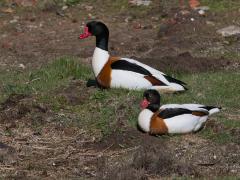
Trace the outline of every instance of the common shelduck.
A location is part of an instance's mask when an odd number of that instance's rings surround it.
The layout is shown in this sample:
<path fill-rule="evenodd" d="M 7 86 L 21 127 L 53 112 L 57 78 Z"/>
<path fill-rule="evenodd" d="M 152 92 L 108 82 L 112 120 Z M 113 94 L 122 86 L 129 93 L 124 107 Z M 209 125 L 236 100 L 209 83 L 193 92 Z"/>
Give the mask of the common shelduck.
<path fill-rule="evenodd" d="M 208 106 L 203 105 L 199 104 L 170 104 L 164 105 L 160 107 L 160 94 L 155 90 L 151 90 L 144 91 L 144 98 L 141 103 L 141 108 L 143 109 L 140 113 L 138 117 L 138 126 L 145 132 L 152 134 L 160 134 L 183 133 L 195 132 L 201 129 L 204 125 L 207 120 L 209 115 L 211 115 L 220 111 L 220 107 Z"/>
<path fill-rule="evenodd" d="M 181 81 L 171 77 L 157 70 L 135 60 L 127 58 L 113 57 L 109 55 L 108 48 L 109 31 L 107 27 L 104 23 L 97 21 L 92 21 L 86 24 L 84 29 L 84 33 L 79 36 L 80 40 L 86 38 L 90 36 L 96 36 L 96 47 L 93 54 L 92 62 L 92 66 L 95 77 L 97 82 L 100 87 L 105 88 L 115 88 L 140 89 L 155 89 L 161 92 L 173 92 L 182 91 L 186 90 L 185 83 Z"/>

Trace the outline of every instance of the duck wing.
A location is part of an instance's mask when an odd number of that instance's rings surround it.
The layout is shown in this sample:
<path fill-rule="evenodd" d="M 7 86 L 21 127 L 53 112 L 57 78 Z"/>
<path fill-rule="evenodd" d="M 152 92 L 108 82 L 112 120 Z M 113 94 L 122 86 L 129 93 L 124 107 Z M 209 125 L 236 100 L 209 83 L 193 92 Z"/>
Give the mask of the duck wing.
<path fill-rule="evenodd" d="M 208 111 L 209 113 L 209 115 L 211 115 L 220 111 L 221 107 L 211 106 L 204 105 L 200 104 L 165 104 L 167 105 L 162 105 L 160 108 L 160 110 L 163 110 L 169 108 L 182 108 L 187 109 L 193 111 Z"/>
<path fill-rule="evenodd" d="M 150 67 L 151 66 L 146 65 L 135 60 L 126 58 L 123 58 L 119 60 L 112 63 L 111 66 L 112 69 L 130 71 L 135 72 L 144 75 L 146 79 L 147 79 L 154 85 L 161 85 L 163 86 L 168 84 L 169 83 L 176 83 L 182 85 L 182 86 L 187 84 L 183 82 L 167 75 L 163 73 L 162 72 Z M 185 89 L 187 89 L 186 87 Z"/>
<path fill-rule="evenodd" d="M 163 118 L 161 119 L 166 119 L 185 114 L 191 114 L 197 116 L 204 116 L 209 114 L 207 110 L 202 109 L 196 110 L 191 110 L 183 108 L 165 108 L 167 109 L 160 110 L 159 115 L 158 113 L 158 117 Z"/>
<path fill-rule="evenodd" d="M 111 64 L 111 68 L 114 69 L 129 71 L 135 72 L 141 74 L 148 76 L 152 76 L 153 75 L 149 72 L 151 71 L 149 71 L 143 67 L 135 63 L 130 62 L 126 60 L 121 59 L 121 60 L 116 61 Z"/>
<path fill-rule="evenodd" d="M 151 85 L 156 85 L 167 86 L 166 81 L 167 80 L 162 78 L 160 79 L 156 78 L 151 72 L 144 67 L 140 65 L 135 63 L 136 62 L 130 62 L 127 60 L 121 59 L 117 61 L 116 61 L 111 64 L 111 68 L 117 70 L 122 70 L 129 71 L 133 72 L 138 73 L 144 76 L 144 78 L 151 82 L 153 84 Z"/>

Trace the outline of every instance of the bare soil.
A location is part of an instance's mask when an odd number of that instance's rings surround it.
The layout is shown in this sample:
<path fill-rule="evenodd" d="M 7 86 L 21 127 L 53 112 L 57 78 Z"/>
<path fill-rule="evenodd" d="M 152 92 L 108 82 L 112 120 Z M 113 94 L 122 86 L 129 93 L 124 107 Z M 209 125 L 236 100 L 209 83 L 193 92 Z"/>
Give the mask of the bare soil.
<path fill-rule="evenodd" d="M 141 132 L 137 129 L 128 125 L 127 119 L 123 119 L 118 123 L 111 134 L 100 139 L 90 134 L 82 127 L 66 126 L 55 119 L 61 115 L 54 113 L 49 104 L 38 104 L 34 96 L 30 95 L 12 94 L 0 107 L 0 173 L 2 177 L 18 179 L 33 178 L 70 178 L 109 179 L 150 179 L 169 178 L 177 176 L 186 177 L 210 178 L 224 176 L 240 177 L 240 146 L 239 142 L 240 132 L 237 128 L 231 130 L 236 142 L 224 144 L 219 144 L 200 137 L 195 134 L 190 134 L 179 136 L 167 136 L 155 137 Z M 41 9 L 37 8 L 24 10 L 19 9 L 12 13 L 6 13 L 0 12 L 0 69 L 16 70 L 20 69 L 24 71 L 35 69 L 52 61 L 56 58 L 64 56 L 71 56 L 78 58 L 79 62 L 89 65 L 94 47 L 94 38 L 82 41 L 77 38 L 84 24 L 91 19 L 98 19 L 109 25 L 110 31 L 110 54 L 126 57 L 134 57 L 147 64 L 164 71 L 191 73 L 226 70 L 234 70 L 239 69 L 239 61 L 222 55 L 226 52 L 237 53 L 239 49 L 239 40 L 230 43 L 215 33 L 218 28 L 228 23 L 239 20 L 235 18 L 240 16 L 240 11 L 221 14 L 209 12 L 206 17 L 201 17 L 194 11 L 186 9 L 187 15 L 178 7 L 163 7 L 155 1 L 156 5 L 142 17 L 129 12 L 121 12 L 115 13 L 110 17 L 103 8 L 98 12 L 98 7 L 104 8 L 98 0 L 96 4 L 82 3 L 77 6 L 71 7 L 59 14 L 59 8 L 51 5 Z M 55 90 L 57 94 L 65 96 L 68 104 L 73 106 L 88 101 L 86 97 L 95 90 L 91 88 L 86 88 L 85 82 L 73 81 L 64 89 Z M 225 129 L 215 120 L 211 118 L 205 128 L 210 128 L 217 132 Z M 194 17 L 194 21 L 189 20 Z"/>

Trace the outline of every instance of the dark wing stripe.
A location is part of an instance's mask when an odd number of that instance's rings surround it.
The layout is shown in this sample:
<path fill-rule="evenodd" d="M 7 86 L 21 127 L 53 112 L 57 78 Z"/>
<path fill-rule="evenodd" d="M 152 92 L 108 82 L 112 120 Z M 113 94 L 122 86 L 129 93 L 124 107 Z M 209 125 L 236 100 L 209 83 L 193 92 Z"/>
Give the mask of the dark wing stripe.
<path fill-rule="evenodd" d="M 181 81 L 167 75 L 163 75 L 169 82 L 176 83 L 182 85 L 187 85 L 185 82 Z"/>
<path fill-rule="evenodd" d="M 134 63 L 129 62 L 125 60 L 118 60 L 120 61 L 116 61 L 111 64 L 111 68 L 113 69 L 117 69 L 122 70 L 131 71 L 145 75 L 150 76 L 152 76 L 152 74 L 146 69 Z"/>
<path fill-rule="evenodd" d="M 171 118 L 175 116 L 178 116 L 184 114 L 192 114 L 192 111 L 187 109 L 179 108 L 168 108 L 163 110 L 158 114 L 158 118 L 159 117 L 163 119 Z"/>

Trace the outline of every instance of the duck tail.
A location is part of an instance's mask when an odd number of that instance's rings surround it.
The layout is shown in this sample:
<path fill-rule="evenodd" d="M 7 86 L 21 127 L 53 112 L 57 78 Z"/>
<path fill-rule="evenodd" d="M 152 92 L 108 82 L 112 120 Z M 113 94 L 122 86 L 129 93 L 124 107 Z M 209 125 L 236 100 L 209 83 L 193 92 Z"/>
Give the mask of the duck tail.
<path fill-rule="evenodd" d="M 184 82 L 179 80 L 167 75 L 164 75 L 164 76 L 170 83 L 174 83 L 180 85 L 183 89 L 180 91 L 185 91 L 189 89 L 186 87 L 188 85 Z"/>
<path fill-rule="evenodd" d="M 214 108 L 209 111 L 209 115 L 210 115 L 220 112 L 221 108 L 222 107 L 216 107 Z"/>
<path fill-rule="evenodd" d="M 203 108 L 208 110 L 209 111 L 209 115 L 210 115 L 220 112 L 220 111 L 222 108 L 222 107 L 208 106 L 204 106 Z"/>

